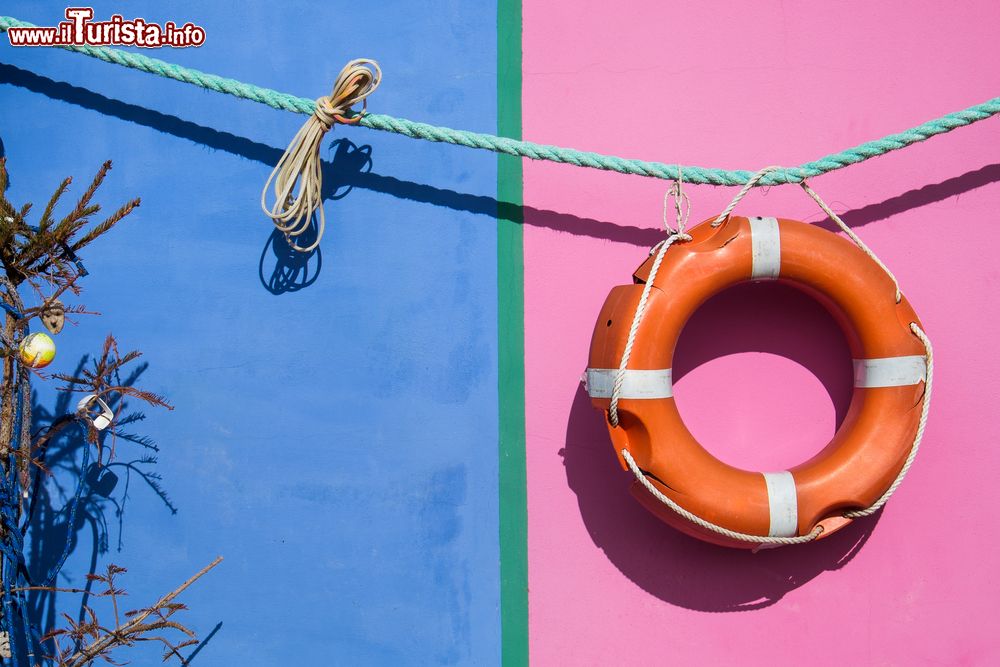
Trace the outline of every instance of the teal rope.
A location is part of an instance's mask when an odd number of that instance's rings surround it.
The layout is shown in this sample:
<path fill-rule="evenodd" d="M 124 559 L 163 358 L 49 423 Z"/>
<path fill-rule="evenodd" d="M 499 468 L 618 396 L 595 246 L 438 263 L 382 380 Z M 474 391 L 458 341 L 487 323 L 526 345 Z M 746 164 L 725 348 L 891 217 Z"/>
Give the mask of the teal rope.
<path fill-rule="evenodd" d="M 358 124 L 373 129 L 431 141 L 447 143 L 517 156 L 648 177 L 675 180 L 680 170 L 686 183 L 726 186 L 744 185 L 755 172 L 747 170 L 731 170 L 654 162 L 619 157 L 432 125 L 381 114 L 365 114 Z M 1000 114 L 1000 96 L 957 112 L 928 121 L 906 131 L 864 143 L 799 166 L 773 171 L 759 181 L 759 186 L 795 183 L 901 149 L 929 138 Z M 315 101 L 185 67 L 154 58 L 109 47 L 60 46 L 104 61 L 264 104 L 276 109 L 311 115 L 315 106 Z M 11 27 L 35 27 L 31 24 L 9 17 L 0 17 L 0 33 Z"/>

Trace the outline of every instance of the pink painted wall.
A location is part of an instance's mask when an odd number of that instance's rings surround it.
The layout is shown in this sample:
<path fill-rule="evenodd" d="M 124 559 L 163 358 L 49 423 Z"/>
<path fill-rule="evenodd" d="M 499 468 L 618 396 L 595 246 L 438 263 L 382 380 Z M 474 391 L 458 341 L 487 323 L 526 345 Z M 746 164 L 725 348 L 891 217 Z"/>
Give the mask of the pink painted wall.
<path fill-rule="evenodd" d="M 937 371 L 931 421 L 917 465 L 882 515 L 813 545 L 752 554 L 713 547 L 682 536 L 648 515 L 628 494 L 628 475 L 618 469 L 602 422 L 579 389 L 594 319 L 610 287 L 625 283 L 658 235 L 664 182 L 539 163 L 525 164 L 526 342 L 531 653 L 535 664 L 792 664 L 828 665 L 1000 664 L 994 609 L 1000 586 L 996 508 L 1000 433 L 995 408 L 1000 392 L 1000 360 L 991 341 L 1000 323 L 997 224 L 1000 201 L 1000 120 L 995 119 L 817 180 L 812 184 L 894 270 L 936 345 Z M 1000 62 L 996 57 L 997 3 L 725 3 L 599 2 L 524 0 L 524 137 L 632 157 L 737 168 L 802 162 L 1000 94 Z M 850 390 L 850 354 L 823 310 L 792 290 L 773 285 L 738 289 L 716 298 L 692 321 L 680 344 L 675 369 L 677 401 L 692 429 L 718 457 L 756 470 L 787 467 L 819 450 L 832 435 Z M 797 187 L 786 187 L 751 193 L 737 212 L 822 221 L 818 208 Z M 734 193 L 728 189 L 689 186 L 696 221 L 716 214 Z"/>

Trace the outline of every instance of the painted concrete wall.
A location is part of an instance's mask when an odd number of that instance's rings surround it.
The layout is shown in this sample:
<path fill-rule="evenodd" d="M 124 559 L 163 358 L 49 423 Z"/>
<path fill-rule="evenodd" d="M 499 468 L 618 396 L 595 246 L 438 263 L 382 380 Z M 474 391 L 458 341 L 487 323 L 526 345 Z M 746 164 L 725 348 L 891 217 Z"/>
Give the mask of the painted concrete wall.
<path fill-rule="evenodd" d="M 510 329 L 497 315 L 496 157 L 359 130 L 336 130 L 328 148 L 331 224 L 320 254 L 304 261 L 282 252 L 256 205 L 260 186 L 302 118 L 63 53 L 2 48 L 0 52 L 0 135 L 12 174 L 11 198 L 42 202 L 64 175 L 77 176 L 77 189 L 105 158 L 116 162 L 100 200 L 111 204 L 141 194 L 144 204 L 134 217 L 88 252 L 85 303 L 105 316 L 83 319 L 60 336 L 56 371 L 68 371 L 110 331 L 147 353 L 142 385 L 169 395 L 177 410 L 150 414 L 141 427 L 163 446 L 156 467 L 177 513 L 132 477 L 120 553 L 114 505 L 91 497 L 64 583 L 76 582 L 96 562 L 130 566 L 129 592 L 138 605 L 176 584 L 220 552 L 226 562 L 188 594 L 193 624 L 209 640 L 191 664 L 497 664 L 501 650 L 497 475 L 498 338 Z M 659 233 L 663 182 L 538 163 L 525 163 L 524 281 L 530 652 L 534 664 L 994 664 L 1000 655 L 990 619 L 999 557 L 991 534 L 997 427 L 991 419 L 1000 368 L 987 339 L 996 319 L 993 207 L 999 197 L 996 119 L 814 181 L 813 185 L 893 269 L 935 343 L 938 361 L 933 412 L 920 459 L 884 513 L 812 546 L 751 554 L 702 545 L 657 522 L 631 498 L 602 424 L 578 385 L 595 316 L 610 287 L 626 282 Z M 794 4 L 523 2 L 524 138 L 633 157 L 734 168 L 793 165 L 994 96 L 1000 88 L 993 36 L 1000 12 L 987 3 L 915 7 L 905 2 Z M 190 66 L 306 96 L 324 93 L 344 61 L 362 55 L 378 58 L 387 72 L 377 111 L 491 133 L 497 122 L 495 3 L 172 3 L 99 3 L 95 12 L 199 22 L 209 31 L 204 48 L 154 54 Z M 715 298 L 688 324 L 676 354 L 676 397 L 687 424 L 712 452 L 730 463 L 756 469 L 783 469 L 818 451 L 834 432 L 851 392 L 850 354 L 826 312 L 793 289 L 772 285 L 734 289 Z M 738 211 L 822 222 L 817 207 L 795 187 L 751 193 Z M 689 186 L 695 221 L 716 215 L 733 191 Z M 58 21 L 63 5 L 14 1 L 2 11 L 39 24 Z M 57 514 L 42 541 L 50 560 L 67 532 Z M 37 412 L 61 409 L 53 392 L 41 390 Z M 103 519 L 110 523 L 108 551 L 93 548 Z M 73 462 L 55 480 L 68 484 Z"/>
<path fill-rule="evenodd" d="M 663 182 L 536 163 L 525 166 L 525 282 L 531 655 L 536 664 L 846 665 L 995 664 L 1000 653 L 991 611 L 998 589 L 994 473 L 1000 460 L 994 404 L 1000 391 L 1000 365 L 989 341 L 998 319 L 995 226 L 1000 174 L 996 120 L 813 181 L 813 185 L 893 269 L 936 345 L 938 365 L 931 421 L 917 465 L 881 516 L 814 545 L 753 555 L 700 544 L 658 523 L 631 498 L 601 422 L 579 388 L 594 319 L 610 287 L 626 283 L 659 234 Z M 733 168 L 794 165 L 992 97 L 1000 90 L 994 31 L 1000 12 L 988 3 L 628 3 L 524 1 L 524 134 L 527 138 L 632 157 Z M 732 290 L 711 301 L 685 329 L 676 356 L 676 398 L 685 420 L 712 452 L 731 463 L 756 469 L 781 469 L 815 454 L 833 434 L 850 392 L 850 360 L 843 339 L 823 310 L 789 288 L 771 286 Z M 791 187 L 752 193 L 737 212 L 821 221 L 821 212 L 799 189 Z M 733 191 L 689 186 L 695 221 L 716 215 Z"/>
<path fill-rule="evenodd" d="M 112 549 L 98 558 L 131 568 L 125 584 L 135 605 L 151 602 L 221 553 L 226 562 L 187 594 L 191 623 L 204 636 L 223 623 L 192 665 L 493 664 L 499 660 L 497 499 L 496 248 L 496 157 L 362 130 L 336 130 L 328 139 L 353 141 L 323 149 L 339 198 L 326 203 L 329 227 L 319 254 L 298 266 L 274 239 L 257 201 L 270 169 L 304 118 L 58 51 L 17 50 L 0 46 L 0 132 L 13 180 L 9 195 L 41 205 L 64 175 L 75 175 L 77 195 L 105 158 L 116 163 L 99 200 L 111 204 L 139 195 L 144 204 L 126 223 L 87 252 L 84 304 L 103 313 L 61 333 L 55 371 L 67 371 L 112 330 L 127 348 L 140 347 L 151 365 L 141 384 L 167 395 L 177 408 L 171 413 L 151 411 L 140 428 L 161 443 L 157 470 L 179 513 L 171 512 L 135 477 L 130 485 L 122 550 L 117 553 L 114 508 L 108 507 Z M 378 110 L 483 131 L 495 130 L 495 6 L 492 2 L 425 7 L 407 2 L 101 3 L 94 8 L 99 17 L 118 12 L 157 21 L 195 21 L 208 31 L 205 47 L 151 55 L 308 97 L 325 94 L 343 63 L 357 56 L 377 57 L 387 72 Z M 8 1 L 2 11 L 43 26 L 60 20 L 63 4 Z M 66 574 L 79 585 L 91 557 L 90 523 L 84 524 Z M 55 397 L 43 390 L 39 403 L 51 411 Z M 158 664 L 156 652 L 133 664 Z M 136 455 L 120 444 L 119 457 Z"/>

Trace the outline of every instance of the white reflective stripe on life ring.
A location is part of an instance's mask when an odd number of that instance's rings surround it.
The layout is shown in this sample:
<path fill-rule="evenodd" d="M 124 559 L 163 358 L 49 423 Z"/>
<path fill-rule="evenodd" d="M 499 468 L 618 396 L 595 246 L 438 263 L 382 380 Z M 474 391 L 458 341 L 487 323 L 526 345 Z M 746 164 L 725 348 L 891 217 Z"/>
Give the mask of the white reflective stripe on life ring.
<path fill-rule="evenodd" d="M 656 399 L 672 397 L 672 369 L 642 370 L 626 369 L 620 397 L 624 399 Z M 620 369 L 602 369 L 588 368 L 586 372 L 586 388 L 591 398 L 610 398 L 615 380 Z"/>
<path fill-rule="evenodd" d="M 781 250 L 779 226 L 776 218 L 770 217 L 750 217 L 749 221 L 751 232 L 752 254 L 752 271 L 751 278 L 758 280 L 770 280 L 778 278 L 780 271 L 780 260 Z"/>
<path fill-rule="evenodd" d="M 762 473 L 766 482 L 769 505 L 770 524 L 768 535 L 772 537 L 790 537 L 798 535 L 797 498 L 797 492 L 793 475 L 788 471 Z"/>
<path fill-rule="evenodd" d="M 926 380 L 926 359 L 920 355 L 911 355 L 885 358 L 857 359 L 853 360 L 854 368 L 854 386 L 860 388 L 867 388 L 905 386 L 914 385 Z"/>

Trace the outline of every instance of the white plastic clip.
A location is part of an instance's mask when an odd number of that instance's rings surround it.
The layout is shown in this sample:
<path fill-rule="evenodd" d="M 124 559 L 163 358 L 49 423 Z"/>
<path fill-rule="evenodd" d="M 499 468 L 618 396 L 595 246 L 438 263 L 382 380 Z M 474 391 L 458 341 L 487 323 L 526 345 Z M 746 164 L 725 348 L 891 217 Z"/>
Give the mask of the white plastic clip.
<path fill-rule="evenodd" d="M 82 413 L 91 419 L 93 425 L 96 430 L 101 431 L 111 424 L 115 415 L 108 405 L 100 398 L 96 395 L 85 395 L 78 403 L 77 408 L 77 414 Z M 96 415 L 91 412 L 91 407 L 95 402 L 102 412 Z"/>

